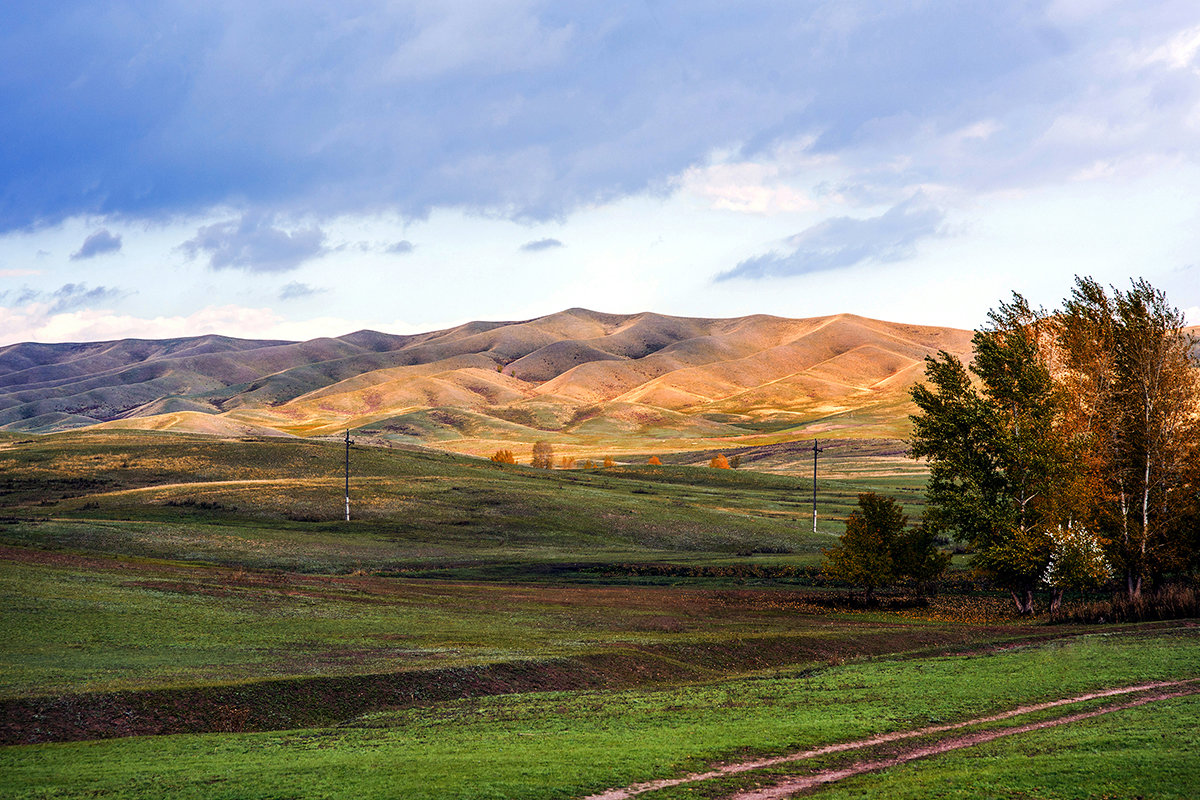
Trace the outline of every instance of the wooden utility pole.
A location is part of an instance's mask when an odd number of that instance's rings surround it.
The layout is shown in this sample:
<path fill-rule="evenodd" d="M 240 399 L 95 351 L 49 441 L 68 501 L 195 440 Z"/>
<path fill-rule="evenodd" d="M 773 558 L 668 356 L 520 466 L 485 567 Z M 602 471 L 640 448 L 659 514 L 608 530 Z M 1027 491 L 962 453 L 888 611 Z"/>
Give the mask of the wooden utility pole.
<path fill-rule="evenodd" d="M 817 453 L 823 452 L 824 448 L 819 448 L 817 440 L 814 438 L 813 447 L 813 480 L 812 503 L 813 533 L 817 533 Z"/>
<path fill-rule="evenodd" d="M 349 492 L 350 470 L 350 450 L 351 442 L 349 428 L 345 432 L 345 521 L 350 522 L 350 501 Z"/>

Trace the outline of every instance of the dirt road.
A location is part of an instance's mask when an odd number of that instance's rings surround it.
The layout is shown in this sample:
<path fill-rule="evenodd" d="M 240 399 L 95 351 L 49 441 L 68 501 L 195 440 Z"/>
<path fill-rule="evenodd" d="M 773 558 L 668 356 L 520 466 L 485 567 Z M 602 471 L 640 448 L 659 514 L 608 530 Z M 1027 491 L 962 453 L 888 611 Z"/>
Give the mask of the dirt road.
<path fill-rule="evenodd" d="M 731 764 L 677 778 L 646 782 L 609 790 L 590 796 L 584 800 L 623 800 L 648 792 L 694 782 L 699 782 L 837 753 L 870 748 L 895 742 L 952 733 L 938 741 L 916 744 L 884 758 L 866 758 L 838 768 L 786 779 L 773 785 L 734 795 L 730 800 L 778 800 L 820 785 L 954 750 L 972 746 L 1015 734 L 1066 724 L 1165 699 L 1200 692 L 1200 678 L 1180 681 L 1168 681 L 1113 688 L 1036 704 L 1026 705 L 1007 711 L 955 723 L 894 732 L 855 741 L 834 744 L 786 755 Z M 1018 726 L 964 733 L 954 733 L 969 727 L 992 724 L 1022 715 L 1094 700 L 1127 695 L 1140 695 L 1132 699 L 1091 710 Z"/>

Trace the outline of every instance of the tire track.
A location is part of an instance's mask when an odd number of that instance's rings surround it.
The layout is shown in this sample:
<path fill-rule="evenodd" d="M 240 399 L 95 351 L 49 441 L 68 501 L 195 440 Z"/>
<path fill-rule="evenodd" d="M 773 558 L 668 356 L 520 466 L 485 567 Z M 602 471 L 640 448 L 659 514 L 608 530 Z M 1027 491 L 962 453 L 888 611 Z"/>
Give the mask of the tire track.
<path fill-rule="evenodd" d="M 955 736 L 927 746 L 915 748 L 888 758 L 859 762 L 843 768 L 832 769 L 801 777 L 787 779 L 772 786 L 732 795 L 728 800 L 783 800 L 803 791 L 865 773 L 884 769 L 911 761 L 985 743 L 1008 736 L 1072 723 L 1163 700 L 1198 693 L 1200 687 L 1190 687 L 1182 690 L 1155 693 L 1134 700 L 1109 705 L 1098 709 L 1014 727 Z"/>
<path fill-rule="evenodd" d="M 1108 689 L 1036 704 L 1026 705 L 1007 711 L 954 723 L 888 733 L 849 742 L 837 743 L 786 755 L 731 764 L 701 773 L 694 773 L 679 778 L 648 781 L 587 796 L 584 800 L 623 800 L 648 792 L 742 773 L 831 754 L 867 748 L 899 741 L 958 730 L 977 725 L 1003 721 L 1021 715 L 1092 700 L 1150 691 L 1187 688 L 1172 692 L 1161 692 L 1124 704 L 1109 706 L 1103 709 L 998 731 L 987 731 L 952 738 L 887 759 L 861 762 L 851 766 L 790 780 L 755 792 L 736 795 L 733 800 L 775 800 L 814 786 L 954 749 L 981 743 L 1003 736 L 1074 721 L 1159 700 L 1200 691 L 1200 678 L 1177 681 L 1165 681 Z"/>

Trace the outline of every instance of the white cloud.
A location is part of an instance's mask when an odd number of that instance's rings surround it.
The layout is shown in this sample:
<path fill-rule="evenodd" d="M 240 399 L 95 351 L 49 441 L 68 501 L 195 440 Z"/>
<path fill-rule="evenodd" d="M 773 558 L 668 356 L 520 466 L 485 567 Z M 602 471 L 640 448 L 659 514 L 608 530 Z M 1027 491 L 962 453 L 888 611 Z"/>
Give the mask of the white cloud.
<path fill-rule="evenodd" d="M 1144 58 L 1144 64 L 1164 64 L 1169 68 L 1178 70 L 1190 68 L 1195 61 L 1200 50 L 1200 25 L 1179 32 L 1164 43 L 1150 51 Z"/>
<path fill-rule="evenodd" d="M 805 191 L 796 188 L 781 177 L 782 169 L 777 161 L 742 161 L 716 163 L 688 168 L 673 181 L 682 191 L 706 199 L 714 209 L 744 213 L 771 214 L 812 211 L 818 206 Z"/>
<path fill-rule="evenodd" d="M 15 308 L 0 307 L 0 346 L 21 342 L 48 342 L 104 341 L 126 338 L 174 338 L 217 334 L 239 338 L 302 341 L 320 337 L 336 337 L 367 328 L 400 334 L 417 333 L 463 323 L 467 319 L 451 319 L 433 326 L 417 325 L 397 319 L 381 325 L 379 321 L 328 316 L 290 320 L 271 308 L 242 306 L 230 304 L 206 306 L 188 315 L 143 317 L 100 309 L 83 309 L 58 313 L 51 302 L 38 302 Z"/>

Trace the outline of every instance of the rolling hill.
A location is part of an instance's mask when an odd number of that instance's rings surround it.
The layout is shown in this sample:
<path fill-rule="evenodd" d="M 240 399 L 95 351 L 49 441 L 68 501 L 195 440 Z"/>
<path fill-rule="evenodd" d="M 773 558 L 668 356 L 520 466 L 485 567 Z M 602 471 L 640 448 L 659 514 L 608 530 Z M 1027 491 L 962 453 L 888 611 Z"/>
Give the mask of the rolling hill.
<path fill-rule="evenodd" d="M 92 426 L 201 432 L 222 435 L 336 435 L 346 429 L 387 442 L 405 442 L 486 455 L 502 446 L 520 453 L 541 438 L 552 442 L 563 454 L 628 453 L 766 444 L 827 432 L 840 436 L 899 437 L 907 432 L 908 388 L 922 376 L 923 358 L 940 350 L 968 356 L 971 331 L 878 321 L 848 314 L 806 319 L 755 316 L 727 319 L 680 318 L 650 313 L 616 316 L 577 308 L 520 322 L 477 322 L 407 337 L 369 331 L 301 343 L 211 336 L 155 341 L 131 340 L 78 344 L 18 344 L 0 348 L 0 430 L 47 432 Z"/>

